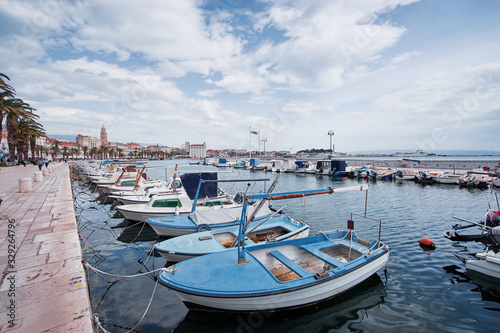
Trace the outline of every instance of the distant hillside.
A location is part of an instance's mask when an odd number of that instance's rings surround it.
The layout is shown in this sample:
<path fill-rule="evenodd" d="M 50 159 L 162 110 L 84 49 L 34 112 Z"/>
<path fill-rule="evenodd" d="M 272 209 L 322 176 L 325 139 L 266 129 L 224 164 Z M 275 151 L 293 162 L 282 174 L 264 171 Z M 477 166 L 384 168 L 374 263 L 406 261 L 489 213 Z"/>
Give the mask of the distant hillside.
<path fill-rule="evenodd" d="M 465 155 L 500 155 L 500 151 L 494 150 L 435 150 L 433 151 L 426 151 L 426 153 L 433 153 L 441 155 L 460 155 L 458 156 Z M 397 152 L 402 153 L 410 153 L 415 151 L 413 150 L 373 150 L 369 151 L 359 151 L 347 152 L 350 154 L 380 154 L 389 155 L 397 153 Z"/>
<path fill-rule="evenodd" d="M 77 135 L 63 135 L 51 134 L 47 134 L 47 137 L 53 139 L 55 139 L 61 141 L 66 141 L 75 142 L 76 140 Z"/>

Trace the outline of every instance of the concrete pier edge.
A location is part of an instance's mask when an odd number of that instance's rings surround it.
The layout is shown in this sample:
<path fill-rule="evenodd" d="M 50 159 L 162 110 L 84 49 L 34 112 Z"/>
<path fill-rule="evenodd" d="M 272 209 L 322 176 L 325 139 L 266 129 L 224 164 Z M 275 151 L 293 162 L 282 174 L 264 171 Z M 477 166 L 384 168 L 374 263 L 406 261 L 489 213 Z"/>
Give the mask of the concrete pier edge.
<path fill-rule="evenodd" d="M 33 182 L 33 192 L 20 193 L 17 182 L 21 178 L 33 177 L 35 171 L 39 171 L 37 166 L 0 168 L 0 197 L 3 201 L 0 207 L 0 268 L 2 275 L 0 290 L 0 332 L 93 332 L 92 316 L 85 270 L 82 264 L 82 255 L 76 221 L 69 168 L 66 163 L 51 165 L 49 176 L 44 176 L 42 182 Z"/>

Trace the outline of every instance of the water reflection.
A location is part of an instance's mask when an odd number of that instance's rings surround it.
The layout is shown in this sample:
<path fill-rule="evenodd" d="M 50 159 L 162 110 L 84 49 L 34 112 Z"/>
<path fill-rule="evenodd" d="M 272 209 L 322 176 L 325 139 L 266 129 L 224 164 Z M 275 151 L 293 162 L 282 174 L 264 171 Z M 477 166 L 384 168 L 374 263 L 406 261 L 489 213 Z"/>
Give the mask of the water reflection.
<path fill-rule="evenodd" d="M 470 289 L 473 292 L 479 292 L 483 301 L 487 301 L 496 302 L 500 304 L 500 286 L 498 282 L 494 282 L 484 278 L 483 276 L 469 273 L 465 272 L 462 268 L 456 265 L 444 266 L 443 268 L 447 273 L 452 275 L 451 279 L 452 283 L 470 283 L 474 284 L 478 287 Z M 488 307 L 488 309 L 496 311 L 500 311 L 500 307 L 496 308 Z M 465 262 L 465 258 L 459 258 L 462 260 Z"/>
<path fill-rule="evenodd" d="M 145 242 L 153 242 L 158 240 L 158 236 L 154 230 L 146 223 L 142 222 L 130 221 L 124 218 L 123 221 L 117 225 L 111 228 L 113 229 L 117 229 L 121 228 L 123 230 L 117 238 L 117 240 L 124 243 Z"/>

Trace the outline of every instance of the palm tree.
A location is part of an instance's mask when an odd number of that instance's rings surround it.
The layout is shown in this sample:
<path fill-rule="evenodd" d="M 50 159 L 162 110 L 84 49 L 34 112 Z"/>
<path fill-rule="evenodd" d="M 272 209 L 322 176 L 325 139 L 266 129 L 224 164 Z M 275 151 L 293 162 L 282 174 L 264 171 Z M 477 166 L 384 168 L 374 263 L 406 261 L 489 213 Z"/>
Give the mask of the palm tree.
<path fill-rule="evenodd" d="M 41 145 L 36 145 L 35 150 L 37 154 L 38 159 L 39 158 L 43 158 L 43 157 L 42 153 L 43 155 L 44 147 Z"/>
<path fill-rule="evenodd" d="M 81 149 L 80 145 L 77 145 L 77 146 L 71 149 L 71 154 L 73 161 L 75 158 L 75 154 L 78 158 L 78 156 L 80 153 L 80 147 Z"/>
<path fill-rule="evenodd" d="M 84 158 L 87 158 L 88 148 L 87 146 L 83 146 L 82 148 L 84 156 Z"/>
<path fill-rule="evenodd" d="M 68 151 L 68 147 L 66 146 L 65 145 L 62 149 L 63 158 L 65 158 L 66 159 L 69 155 Z"/>
<path fill-rule="evenodd" d="M 27 135 L 29 139 L 30 143 L 30 147 L 32 159 L 36 158 L 35 157 L 36 139 L 40 137 L 44 137 L 46 135 L 42 125 L 32 120 L 28 122 L 28 126 L 27 128 L 28 130 Z"/>
<path fill-rule="evenodd" d="M 61 150 L 59 146 L 59 141 L 55 140 L 52 144 L 51 148 L 52 150 L 52 157 L 53 159 L 61 153 Z"/>
<path fill-rule="evenodd" d="M 28 146 L 30 147 L 32 159 L 35 157 L 36 138 L 46 135 L 42 125 L 30 119 L 20 119 L 18 123 L 18 133 L 17 150 L 20 155 L 25 155 L 21 158 L 28 161 Z"/>
<path fill-rule="evenodd" d="M 117 158 L 121 158 L 123 150 L 121 148 L 117 148 L 116 151 L 116 155 L 119 157 Z"/>
<path fill-rule="evenodd" d="M 0 73 L 0 134 L 3 130 L 3 121 L 5 113 L 12 107 L 12 101 L 15 95 L 15 89 L 6 83 L 4 79 L 10 80 L 10 78 L 4 74 Z"/>
<path fill-rule="evenodd" d="M 103 159 L 108 159 L 108 157 L 109 147 L 107 146 L 102 146 Z"/>
<path fill-rule="evenodd" d="M 34 120 L 39 118 L 39 116 L 33 113 L 34 109 L 32 108 L 26 103 L 20 99 L 13 99 L 8 101 L 8 107 L 4 108 L 4 114 L 6 117 L 6 121 L 8 136 L 9 153 L 11 156 L 15 155 L 16 148 L 19 138 L 19 133 L 18 124 L 21 119 L 34 121 Z"/>
<path fill-rule="evenodd" d="M 90 151 L 89 153 L 91 157 L 92 155 L 92 158 L 95 158 L 95 154 L 96 155 L 98 150 L 97 147 L 91 147 Z"/>

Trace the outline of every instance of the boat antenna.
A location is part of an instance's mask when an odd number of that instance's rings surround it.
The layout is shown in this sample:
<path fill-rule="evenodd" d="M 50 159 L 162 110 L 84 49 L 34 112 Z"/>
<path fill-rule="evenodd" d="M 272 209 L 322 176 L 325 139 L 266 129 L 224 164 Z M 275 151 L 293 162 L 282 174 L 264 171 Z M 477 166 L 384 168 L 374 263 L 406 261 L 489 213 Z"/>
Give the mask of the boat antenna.
<path fill-rule="evenodd" d="M 248 183 L 243 198 L 244 198 L 243 202 L 242 213 L 240 222 L 238 238 L 237 237 L 238 245 L 238 259 L 237 264 L 239 265 L 248 263 L 247 262 L 245 258 L 245 234 L 244 230 L 246 222 L 247 198 L 246 200 L 248 190 L 252 184 Z"/>

